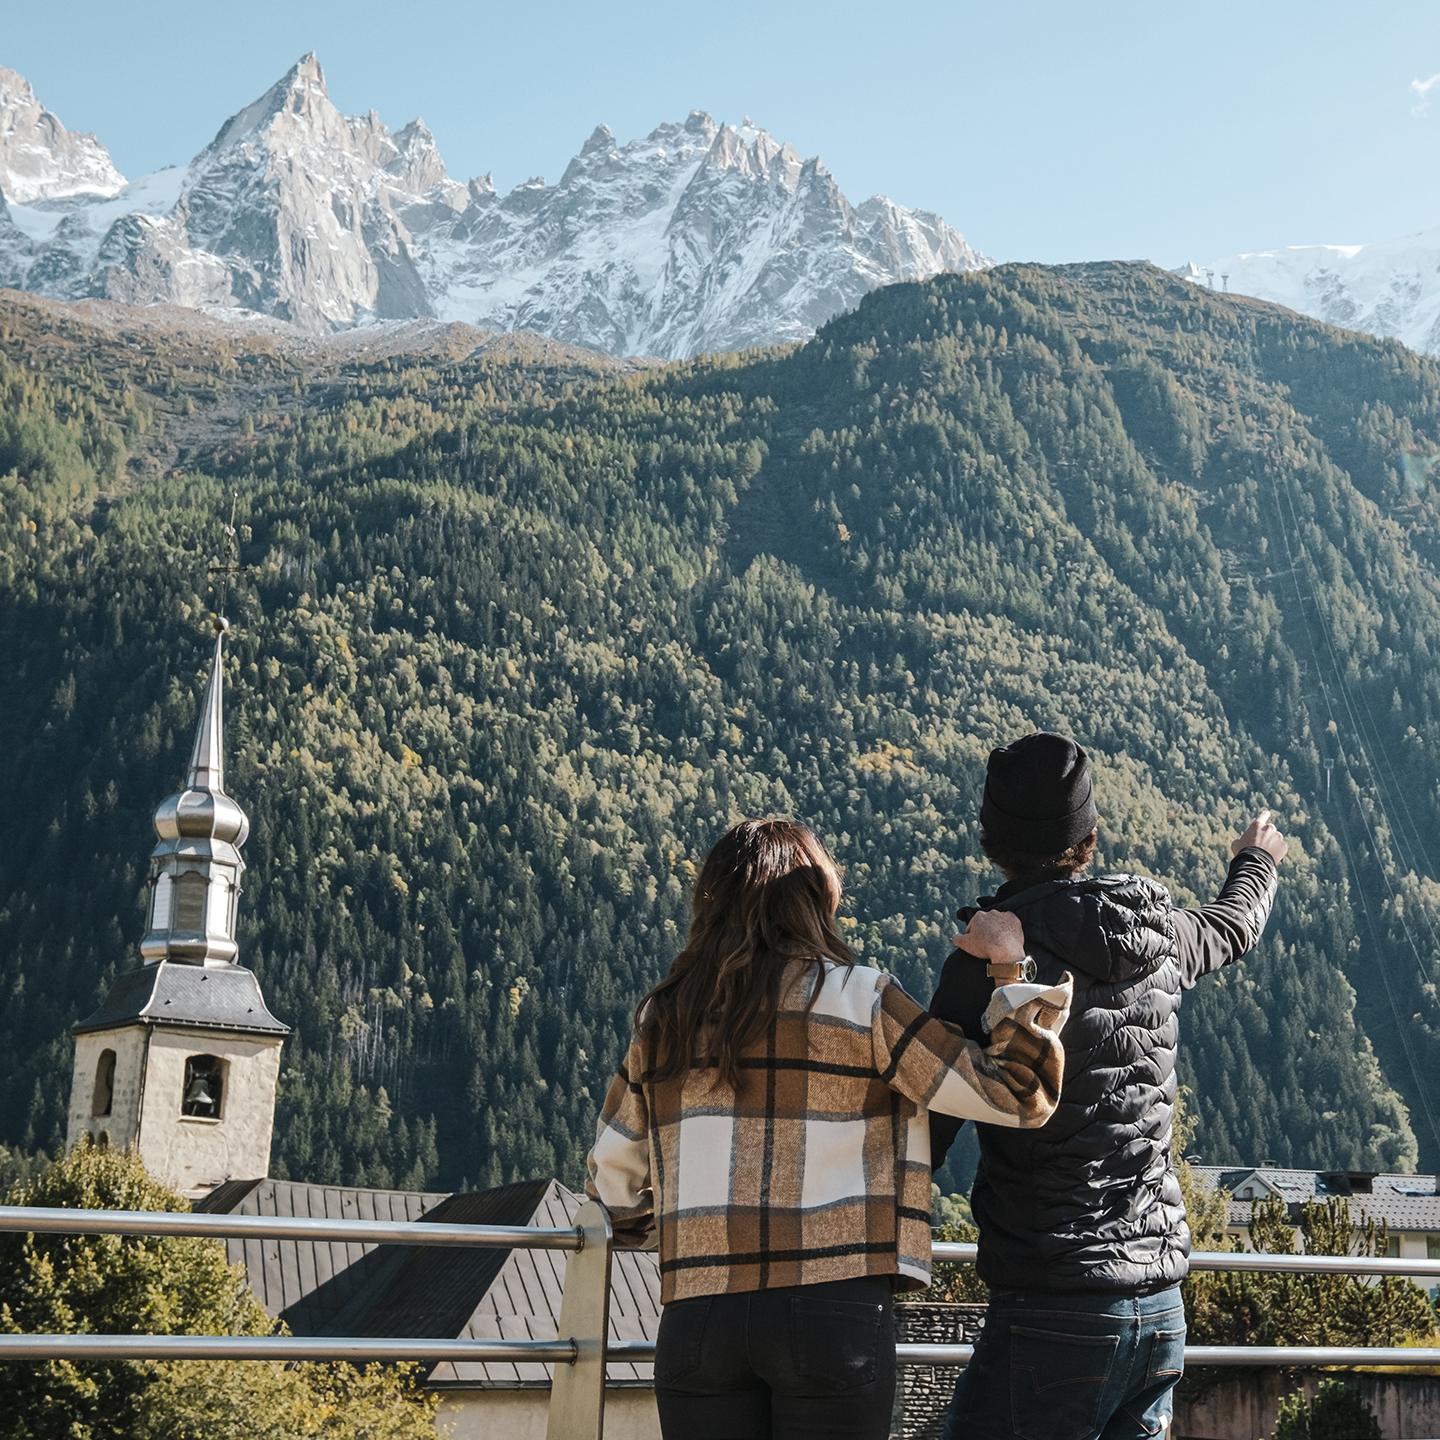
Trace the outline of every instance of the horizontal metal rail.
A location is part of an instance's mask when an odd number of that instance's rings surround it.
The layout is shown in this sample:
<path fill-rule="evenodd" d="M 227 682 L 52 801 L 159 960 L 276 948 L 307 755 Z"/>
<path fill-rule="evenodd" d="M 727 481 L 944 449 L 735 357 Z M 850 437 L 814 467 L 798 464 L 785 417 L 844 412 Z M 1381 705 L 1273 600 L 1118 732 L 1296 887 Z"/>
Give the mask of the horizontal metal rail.
<path fill-rule="evenodd" d="M 265 1336 L 261 1337 L 37 1334 L 0 1336 L 0 1361 L 57 1358 L 72 1360 L 167 1360 L 206 1359 L 292 1361 L 306 1360 L 539 1363 L 570 1364 L 576 1359 L 576 1344 L 566 1340 L 531 1340 Z M 1367 1367 L 1440 1368 L 1440 1348 L 1366 1347 L 1260 1347 L 1187 1345 L 1185 1355 L 1187 1366 L 1276 1368 Z M 895 1347 L 901 1365 L 963 1367 L 973 1357 L 972 1345 L 902 1342 Z M 647 1364 L 654 1361 L 655 1343 L 647 1340 L 611 1340 L 605 1351 L 609 1363 Z"/>
<path fill-rule="evenodd" d="M 1440 1367 L 1440 1348 L 1415 1349 L 1396 1347 L 1260 1347 L 1187 1345 L 1185 1355 L 1187 1366 L 1252 1367 L 1398 1366 L 1411 1367 Z M 969 1345 L 911 1342 L 901 1342 L 896 1345 L 897 1361 L 903 1365 L 959 1367 L 969 1363 L 975 1347 Z M 621 1340 L 611 1342 L 606 1352 L 610 1361 L 637 1364 L 653 1362 L 655 1350 L 654 1341 Z"/>
<path fill-rule="evenodd" d="M 291 1240 L 297 1242 L 394 1243 L 577 1251 L 583 1246 L 579 1228 L 450 1224 L 419 1221 L 387 1221 L 225 1214 L 90 1210 L 59 1208 L 0 1206 L 0 1232 L 171 1235 Z M 1195 1270 L 1440 1278 L 1440 1259 L 1319 1255 L 1226 1251 L 1192 1253 L 1188 1264 Z M 978 1249 L 973 1243 L 935 1241 L 932 1248 L 935 1261 L 974 1264 Z"/>
<path fill-rule="evenodd" d="M 1321 1274 L 1394 1276 L 1401 1278 L 1433 1277 L 1440 1280 L 1440 1259 L 1269 1253 L 1263 1252 L 1195 1252 L 1188 1258 L 1191 1270 Z M 934 1261 L 974 1264 L 978 1247 L 972 1243 L 935 1241 L 932 1247 Z"/>
<path fill-rule="evenodd" d="M 0 1231 L 167 1236 L 171 1235 L 365 1244 L 391 1243 L 488 1248 L 519 1248 L 578 1251 L 584 1240 L 579 1228 L 451 1224 L 420 1221 L 382 1221 L 259 1216 L 227 1214 L 92 1210 L 61 1208 L 0 1206 Z"/>
<path fill-rule="evenodd" d="M 573 1364 L 578 1356 L 574 1340 L 431 1339 L 324 1336 L 171 1336 L 62 1333 L 58 1334 L 0 1335 L 0 1361 L 60 1358 L 68 1360 L 258 1360 L 288 1362 L 304 1360 L 368 1362 L 399 1361 L 469 1363 L 499 1362 Z"/>

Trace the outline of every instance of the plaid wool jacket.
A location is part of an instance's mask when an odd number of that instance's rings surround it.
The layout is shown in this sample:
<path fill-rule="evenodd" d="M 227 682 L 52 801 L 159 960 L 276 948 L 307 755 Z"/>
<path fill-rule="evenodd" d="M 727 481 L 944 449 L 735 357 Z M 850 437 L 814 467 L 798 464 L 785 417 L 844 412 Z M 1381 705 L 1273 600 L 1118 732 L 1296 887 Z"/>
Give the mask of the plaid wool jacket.
<path fill-rule="evenodd" d="M 1020 984 L 996 988 L 984 1021 L 991 1041 L 984 1050 L 922 1008 L 888 974 L 863 966 L 795 964 L 782 985 L 782 1003 L 767 1036 L 740 1059 L 744 1082 L 738 1094 L 709 1068 L 692 1068 L 683 1079 L 653 1084 L 639 1038 L 634 1039 L 606 1097 L 589 1161 L 587 1191 L 610 1211 L 620 1244 L 644 1244 L 657 1227 L 662 1303 L 693 1296 L 833 1281 L 871 1274 L 897 1274 L 903 1289 L 929 1284 L 931 1176 L 927 1110 L 1015 1128 L 1042 1126 L 1056 1107 L 1064 1056 L 1056 1037 L 1069 1013 L 1070 977 L 1051 987 Z"/>

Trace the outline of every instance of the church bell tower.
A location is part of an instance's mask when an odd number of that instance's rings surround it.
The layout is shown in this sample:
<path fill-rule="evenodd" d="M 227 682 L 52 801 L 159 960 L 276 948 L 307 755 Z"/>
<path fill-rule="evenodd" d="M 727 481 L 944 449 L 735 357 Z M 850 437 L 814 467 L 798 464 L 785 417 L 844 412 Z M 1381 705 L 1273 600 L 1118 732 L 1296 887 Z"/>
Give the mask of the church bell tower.
<path fill-rule="evenodd" d="M 99 1008 L 75 1027 L 75 1055 L 67 1143 L 92 1142 L 136 1149 L 153 1177 L 194 1199 L 227 1179 L 256 1179 L 268 1172 L 280 1052 L 288 1028 L 268 1011 L 255 974 L 237 962 L 236 926 L 248 817 L 224 789 L 223 679 L 225 619 L 216 617 L 213 659 L 184 784 L 160 802 L 153 819 L 157 840 L 150 862 L 148 924 L 140 946 L 141 965 L 118 978 Z"/>

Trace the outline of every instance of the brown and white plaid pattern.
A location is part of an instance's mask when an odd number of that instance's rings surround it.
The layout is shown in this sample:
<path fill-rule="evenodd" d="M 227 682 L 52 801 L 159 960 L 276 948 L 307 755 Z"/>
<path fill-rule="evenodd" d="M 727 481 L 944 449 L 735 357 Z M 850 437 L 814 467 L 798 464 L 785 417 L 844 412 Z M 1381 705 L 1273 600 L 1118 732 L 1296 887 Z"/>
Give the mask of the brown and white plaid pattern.
<path fill-rule="evenodd" d="M 926 1286 L 930 1276 L 930 1166 L 927 1109 L 1018 1129 L 1039 1127 L 1053 1114 L 1062 1080 L 1063 1051 L 1056 1038 L 1070 1010 L 1070 978 L 1055 986 L 1014 985 L 997 988 L 986 1017 L 991 1043 L 983 1050 L 917 1004 L 889 975 L 868 967 L 825 966 L 813 1007 L 805 1008 L 817 968 L 795 964 L 774 1026 L 741 1062 L 744 1082 L 739 1092 L 718 1079 L 713 1068 L 692 1068 L 683 1080 L 654 1084 L 636 1038 L 607 1094 L 589 1162 L 588 1192 L 611 1211 L 620 1244 L 644 1242 L 657 1220 L 663 1303 L 691 1296 L 833 1281 L 868 1274 L 899 1274 L 906 1289 Z"/>

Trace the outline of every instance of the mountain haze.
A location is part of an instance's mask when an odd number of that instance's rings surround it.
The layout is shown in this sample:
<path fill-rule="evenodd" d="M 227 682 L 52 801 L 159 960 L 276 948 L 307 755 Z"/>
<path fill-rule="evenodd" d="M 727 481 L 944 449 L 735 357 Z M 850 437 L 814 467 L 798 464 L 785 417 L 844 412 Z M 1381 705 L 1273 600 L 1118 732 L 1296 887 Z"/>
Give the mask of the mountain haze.
<path fill-rule="evenodd" d="M 1331 324 L 1385 338 L 1394 338 L 1425 354 L 1440 354 L 1440 230 L 1434 228 L 1393 240 L 1372 243 L 1299 245 L 1229 256 L 1204 267 L 1190 265 L 1182 272 L 1194 282 L 1227 285 L 1230 291 L 1278 303 Z"/>
<path fill-rule="evenodd" d="M 61 1137 L 70 1025 L 134 956 L 151 808 L 180 773 L 204 667 L 209 565 L 234 491 L 240 547 L 228 696 L 231 789 L 252 815 L 240 947 L 289 1024 L 274 1172 L 319 1180 L 444 1186 L 577 1171 L 634 1003 L 679 948 L 695 866 L 709 841 L 737 813 L 796 812 L 833 841 L 847 874 L 846 935 L 923 997 L 948 947 L 955 907 L 994 883 L 976 848 L 975 812 L 987 749 L 1034 726 L 1071 728 L 1097 755 L 1104 864 L 1156 873 L 1189 900 L 1220 883 L 1229 838 L 1255 807 L 1272 805 L 1294 842 L 1272 928 L 1257 956 L 1186 997 L 1183 1057 L 1206 1161 L 1388 1169 L 1440 1164 L 1427 1081 L 1440 1067 L 1436 974 L 1440 821 L 1440 507 L 1411 464 L 1440 453 L 1440 369 L 1404 349 L 1192 287 L 1147 266 L 1007 267 L 879 291 L 799 349 L 627 372 L 567 353 L 308 358 L 221 328 L 185 336 L 90 326 L 74 311 L 15 296 L 0 304 L 0 656 L 13 696 L 0 715 L 0 944 L 8 996 L 0 1012 L 0 1142 L 53 1147 Z"/>
<path fill-rule="evenodd" d="M 853 207 L 819 159 L 807 160 L 748 121 L 734 128 L 698 112 L 625 144 L 599 126 L 553 186 L 534 178 L 501 197 L 486 176 L 458 183 L 446 171 L 434 138 L 418 118 L 392 134 L 375 114 L 346 118 L 331 103 L 318 60 L 308 54 L 262 96 L 230 118 L 190 164 L 126 184 L 94 137 L 69 135 L 13 71 L 0 73 L 0 175 L 0 284 L 62 299 L 105 298 L 136 304 L 167 303 L 241 316 L 270 317 L 316 333 L 386 320 L 432 317 L 499 330 L 527 329 L 618 355 L 682 356 L 800 339 L 877 286 L 989 263 L 939 217 L 875 197 Z"/>

